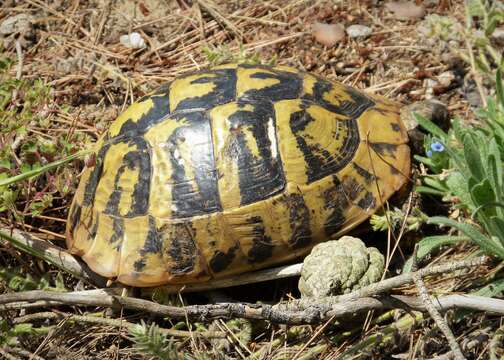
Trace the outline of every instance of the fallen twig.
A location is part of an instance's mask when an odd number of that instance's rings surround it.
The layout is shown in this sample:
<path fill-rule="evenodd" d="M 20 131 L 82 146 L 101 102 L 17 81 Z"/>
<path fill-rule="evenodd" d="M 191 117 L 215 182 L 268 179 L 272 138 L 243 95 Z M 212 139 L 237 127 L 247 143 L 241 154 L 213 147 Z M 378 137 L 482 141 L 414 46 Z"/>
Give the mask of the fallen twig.
<path fill-rule="evenodd" d="M 88 294 L 81 292 L 58 293 L 38 290 L 24 292 L 0 295 L 0 304 L 19 303 L 24 302 L 28 304 L 35 301 L 49 301 L 53 304 L 77 305 L 94 306 L 130 309 L 153 314 L 159 316 L 200 321 L 208 321 L 219 318 L 240 318 L 266 320 L 277 323 L 292 324 L 317 324 L 323 322 L 332 317 L 337 318 L 347 317 L 359 312 L 378 309 L 386 309 L 401 308 L 410 310 L 425 311 L 425 304 L 417 297 L 395 295 L 380 297 L 368 297 L 341 303 L 329 305 L 324 302 L 312 301 L 309 306 L 284 311 L 280 305 L 238 303 L 224 303 L 204 305 L 194 305 L 182 307 L 163 305 L 147 300 L 103 294 Z M 504 300 L 468 295 L 448 295 L 436 298 L 435 306 L 438 311 L 445 311 L 452 308 L 463 308 L 481 311 L 485 311 L 504 315 Z"/>
<path fill-rule="evenodd" d="M 428 312 L 438 327 L 443 333 L 447 339 L 452 353 L 456 360 L 464 360 L 465 358 L 459 345 L 452 331 L 446 322 L 435 307 L 433 303 L 432 298 L 429 294 L 421 275 L 417 270 L 413 274 L 413 280 L 419 292 L 419 297 L 424 304 Z M 417 268 L 417 258 L 418 244 L 416 244 L 413 255 L 413 269 L 416 270 Z"/>
<path fill-rule="evenodd" d="M 20 324 L 42 319 L 44 320 L 51 319 L 64 320 L 97 324 L 108 326 L 130 328 L 138 325 L 122 319 L 116 319 L 88 316 L 84 316 L 66 313 L 45 312 L 41 312 L 23 316 L 16 318 L 11 322 L 14 324 Z M 183 337 L 200 336 L 206 338 L 225 338 L 225 333 L 216 331 L 192 331 L 194 332 L 180 330 L 159 328 L 159 331 L 169 336 L 178 337 Z"/>
<path fill-rule="evenodd" d="M 469 260 L 452 262 L 428 267 L 421 269 L 416 272 L 407 273 L 377 282 L 350 293 L 338 296 L 328 297 L 324 299 L 324 303 L 330 305 L 358 299 L 385 293 L 393 289 L 413 282 L 413 277 L 415 273 L 422 277 L 437 274 L 450 272 L 461 269 L 476 267 L 482 265 L 487 261 L 487 257 L 480 257 Z M 295 300 L 288 303 L 280 304 L 278 305 L 283 307 L 283 309 L 288 310 L 292 308 L 302 308 L 308 306 L 313 303 L 313 299 L 305 299 Z"/>
<path fill-rule="evenodd" d="M 65 250 L 46 241 L 41 240 L 25 232 L 15 229 L 10 229 L 0 225 L 0 243 L 9 243 L 18 249 L 42 259 L 55 266 L 91 284 L 102 287 L 106 286 L 106 279 L 96 274 L 83 262 L 67 252 Z"/>
<path fill-rule="evenodd" d="M 30 291 L 18 293 L 0 295 L 0 310 L 13 309 L 9 306 L 15 303 L 15 308 L 34 307 L 34 303 L 42 307 L 51 304 L 82 305 L 132 309 L 150 313 L 160 316 L 167 316 L 179 319 L 187 319 L 202 321 L 218 318 L 231 318 L 235 317 L 267 320 L 278 323 L 293 324 L 313 324 L 322 322 L 332 317 L 341 318 L 362 311 L 377 309 L 403 308 L 411 310 L 425 311 L 425 305 L 416 297 L 399 296 L 369 297 L 389 290 L 393 287 L 411 283 L 415 275 L 423 276 L 477 266 L 485 262 L 485 257 L 472 260 L 434 266 L 386 280 L 346 295 L 326 298 L 322 300 L 304 299 L 273 305 L 266 304 L 226 303 L 180 307 L 163 305 L 141 299 L 118 296 L 120 289 L 107 289 L 87 291 L 60 293 L 41 291 Z M 504 314 L 504 300 L 500 300 L 483 297 L 464 295 L 449 295 L 438 298 L 434 304 L 436 308 L 441 311 L 456 307 L 493 312 Z"/>

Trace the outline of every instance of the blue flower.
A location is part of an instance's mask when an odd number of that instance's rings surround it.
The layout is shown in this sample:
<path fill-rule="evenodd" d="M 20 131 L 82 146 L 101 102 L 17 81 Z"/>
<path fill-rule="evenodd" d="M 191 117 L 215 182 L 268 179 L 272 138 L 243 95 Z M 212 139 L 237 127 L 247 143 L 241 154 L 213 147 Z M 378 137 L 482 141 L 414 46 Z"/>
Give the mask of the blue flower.
<path fill-rule="evenodd" d="M 432 157 L 432 151 L 430 150 L 429 149 L 426 153 L 427 157 L 430 157 L 428 158 Z"/>
<path fill-rule="evenodd" d="M 436 141 L 431 144 L 431 147 L 432 151 L 439 152 L 443 152 L 444 150 L 445 149 L 443 144 L 439 142 Z"/>

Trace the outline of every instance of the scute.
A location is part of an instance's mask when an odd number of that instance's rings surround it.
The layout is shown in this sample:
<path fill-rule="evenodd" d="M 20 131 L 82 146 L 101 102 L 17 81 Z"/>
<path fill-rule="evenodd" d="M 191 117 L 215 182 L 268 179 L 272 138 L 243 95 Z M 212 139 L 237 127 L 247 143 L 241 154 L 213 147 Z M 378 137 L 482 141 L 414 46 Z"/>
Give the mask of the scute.
<path fill-rule="evenodd" d="M 342 235 L 366 219 L 408 180 L 410 157 L 406 132 L 399 118 L 399 106 L 384 99 L 369 96 L 347 86 L 287 67 L 273 67 L 238 64 L 227 64 L 180 77 L 142 98 L 121 114 L 96 144 L 96 164 L 85 169 L 74 197 L 67 224 L 67 245 L 71 252 L 81 256 L 95 272 L 133 286 L 154 286 L 168 283 L 177 284 L 206 281 L 211 278 L 224 277 L 273 265 L 307 254 L 315 244 Z"/>

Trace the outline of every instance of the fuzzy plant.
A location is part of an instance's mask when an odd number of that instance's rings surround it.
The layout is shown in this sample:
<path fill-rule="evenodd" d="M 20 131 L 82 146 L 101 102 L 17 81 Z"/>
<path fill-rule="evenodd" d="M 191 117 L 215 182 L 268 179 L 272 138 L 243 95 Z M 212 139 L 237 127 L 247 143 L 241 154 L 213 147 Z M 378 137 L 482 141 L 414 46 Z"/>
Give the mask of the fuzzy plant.
<path fill-rule="evenodd" d="M 464 240 L 470 240 L 479 246 L 485 253 L 504 260 L 504 92 L 502 84 L 501 71 L 498 70 L 496 80 L 496 94 L 494 98 L 489 98 L 487 106 L 476 113 L 481 122 L 476 126 L 467 126 L 459 119 L 455 118 L 449 131 L 445 132 L 432 122 L 420 116 L 415 116 L 418 122 L 428 133 L 425 142 L 426 156 L 414 157 L 429 168 L 432 173 L 423 177 L 423 184 L 415 189 L 419 192 L 439 197 L 452 203 L 466 215 L 465 219 L 458 221 L 451 218 L 439 216 L 428 218 L 427 223 L 449 226 L 459 231 L 460 235 L 433 236 L 425 238 L 420 242 L 418 257 L 422 257 L 439 246 Z M 410 260 L 405 267 L 409 270 Z"/>

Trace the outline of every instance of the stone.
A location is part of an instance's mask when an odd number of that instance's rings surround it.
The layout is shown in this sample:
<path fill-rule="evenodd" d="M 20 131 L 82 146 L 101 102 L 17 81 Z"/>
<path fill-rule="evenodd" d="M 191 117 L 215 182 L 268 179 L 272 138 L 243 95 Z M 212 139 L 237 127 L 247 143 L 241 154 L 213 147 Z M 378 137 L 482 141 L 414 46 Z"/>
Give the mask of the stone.
<path fill-rule="evenodd" d="M 25 33 L 31 29 L 32 18 L 26 14 L 22 13 L 17 15 L 9 17 L 3 21 L 0 25 L 0 35 L 8 35 L 16 33 Z"/>
<path fill-rule="evenodd" d="M 347 33 L 350 38 L 363 38 L 367 37 L 372 34 L 372 30 L 370 27 L 363 25 L 356 24 L 348 27 L 346 30 Z"/>
<path fill-rule="evenodd" d="M 312 34 L 317 42 L 318 42 L 325 46 L 330 47 L 334 46 L 345 38 L 345 31 L 344 27 L 340 24 L 333 24 L 317 23 L 312 24 Z"/>

